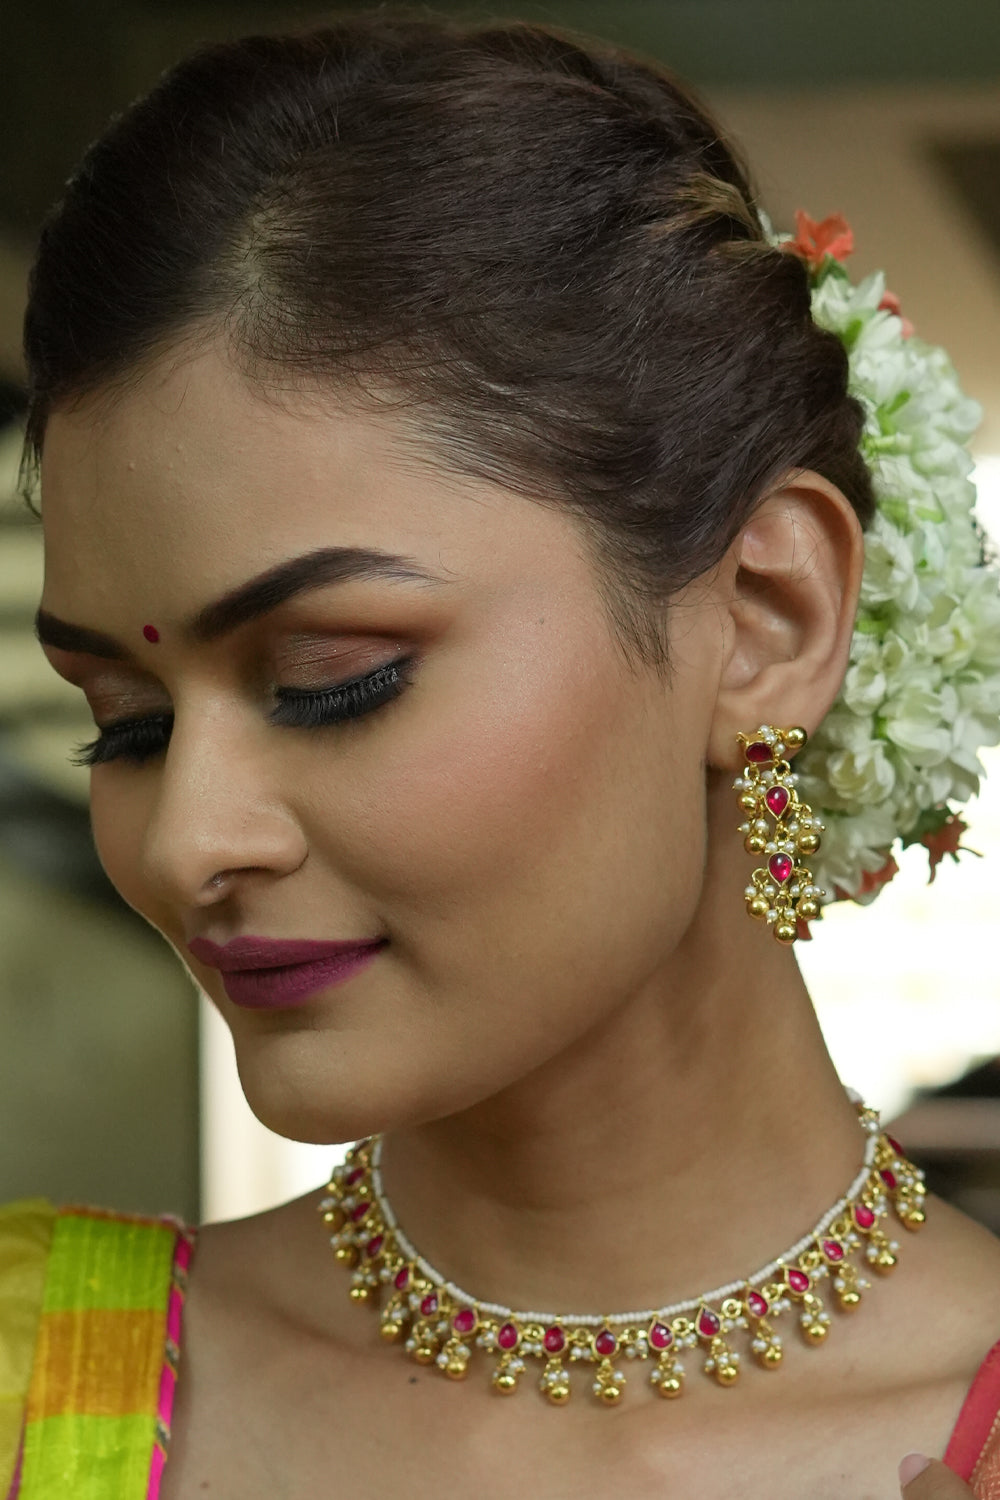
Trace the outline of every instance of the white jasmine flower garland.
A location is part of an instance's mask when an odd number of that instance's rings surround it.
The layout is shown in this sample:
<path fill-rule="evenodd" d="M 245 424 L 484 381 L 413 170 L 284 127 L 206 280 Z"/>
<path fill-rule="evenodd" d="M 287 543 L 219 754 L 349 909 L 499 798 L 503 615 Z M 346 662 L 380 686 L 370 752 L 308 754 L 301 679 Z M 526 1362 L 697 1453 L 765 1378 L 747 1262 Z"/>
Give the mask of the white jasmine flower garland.
<path fill-rule="evenodd" d="M 871 470 L 878 509 L 865 541 L 866 561 L 847 674 L 837 701 L 795 762 L 799 793 L 826 825 L 821 852 L 809 863 L 826 901 L 849 898 L 867 905 L 898 869 L 892 847 L 920 842 L 930 850 L 931 877 L 945 852 L 957 859 L 958 840 L 967 827 L 954 808 L 976 794 L 985 771 L 977 751 L 1000 743 L 1000 571 L 974 512 L 976 498 L 968 443 L 980 420 L 980 407 L 964 395 L 946 351 L 914 337 L 880 271 L 853 285 L 839 259 L 854 247 L 850 230 L 839 216 L 817 224 L 799 213 L 797 236 L 769 234 L 773 242 L 805 259 L 811 269 L 813 316 L 819 325 L 837 334 L 850 354 L 850 390 L 867 412 L 860 448 Z"/>

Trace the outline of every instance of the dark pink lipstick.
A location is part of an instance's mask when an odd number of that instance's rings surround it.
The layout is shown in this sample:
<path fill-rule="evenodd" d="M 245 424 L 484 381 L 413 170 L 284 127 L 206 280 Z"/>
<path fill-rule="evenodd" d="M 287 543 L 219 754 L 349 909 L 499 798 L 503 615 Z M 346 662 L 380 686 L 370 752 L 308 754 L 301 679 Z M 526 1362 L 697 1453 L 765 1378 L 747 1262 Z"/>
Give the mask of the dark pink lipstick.
<path fill-rule="evenodd" d="M 282 941 L 247 935 L 221 945 L 203 937 L 191 939 L 188 949 L 200 962 L 220 970 L 227 995 L 233 1003 L 248 1008 L 284 1008 L 298 1005 L 310 995 L 346 980 L 370 962 L 386 943 L 385 939 L 337 942 L 305 940 Z"/>

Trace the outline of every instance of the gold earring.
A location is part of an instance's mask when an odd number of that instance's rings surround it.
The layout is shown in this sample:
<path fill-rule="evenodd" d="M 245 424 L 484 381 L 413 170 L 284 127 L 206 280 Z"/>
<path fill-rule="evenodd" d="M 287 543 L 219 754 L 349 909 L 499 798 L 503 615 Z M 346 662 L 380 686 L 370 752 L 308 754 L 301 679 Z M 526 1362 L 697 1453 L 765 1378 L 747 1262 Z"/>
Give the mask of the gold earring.
<path fill-rule="evenodd" d="M 745 891 L 746 907 L 750 916 L 767 922 L 778 942 L 791 945 L 799 935 L 799 923 L 820 917 L 820 899 L 826 893 L 814 884 L 811 869 L 799 861 L 818 852 L 824 827 L 808 805 L 799 800 L 795 788 L 797 780 L 785 755 L 801 749 L 807 741 L 807 732 L 799 726 L 782 731 L 766 724 L 750 735 L 736 734 L 746 759 L 746 767 L 734 783 L 746 820 L 739 827 L 748 854 L 767 856 L 766 864 L 754 870 Z"/>

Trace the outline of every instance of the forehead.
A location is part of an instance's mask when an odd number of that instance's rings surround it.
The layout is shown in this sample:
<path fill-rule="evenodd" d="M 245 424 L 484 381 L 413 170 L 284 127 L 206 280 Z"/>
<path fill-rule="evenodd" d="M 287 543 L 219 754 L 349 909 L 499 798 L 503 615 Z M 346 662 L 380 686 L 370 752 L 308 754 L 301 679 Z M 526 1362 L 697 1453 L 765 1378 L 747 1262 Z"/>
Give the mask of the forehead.
<path fill-rule="evenodd" d="M 46 434 L 40 474 L 46 562 L 45 607 L 86 620 L 96 612 L 186 615 L 216 593 L 276 562 L 323 545 L 366 546 L 411 555 L 476 581 L 546 570 L 549 576 L 578 568 L 581 554 L 568 515 L 485 482 L 450 473 L 410 424 L 391 412 L 355 409 L 331 395 L 271 398 L 245 379 L 215 346 L 183 357 L 163 358 L 129 386 L 52 413 Z"/>

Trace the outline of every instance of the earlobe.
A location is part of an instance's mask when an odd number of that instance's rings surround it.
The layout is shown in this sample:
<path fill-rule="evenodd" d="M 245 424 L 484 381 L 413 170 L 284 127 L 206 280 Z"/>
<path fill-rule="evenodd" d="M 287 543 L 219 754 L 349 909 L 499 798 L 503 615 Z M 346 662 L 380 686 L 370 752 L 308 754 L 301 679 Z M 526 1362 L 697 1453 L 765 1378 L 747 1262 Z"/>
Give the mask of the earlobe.
<path fill-rule="evenodd" d="M 835 700 L 847 668 L 864 563 L 864 536 L 856 512 L 838 487 L 813 471 L 800 471 L 769 491 L 734 541 L 718 579 L 728 581 L 728 597 L 720 601 L 725 613 L 726 647 L 708 750 L 708 763 L 729 769 L 740 763 L 735 733 L 755 724 L 795 722 L 813 734 Z"/>

